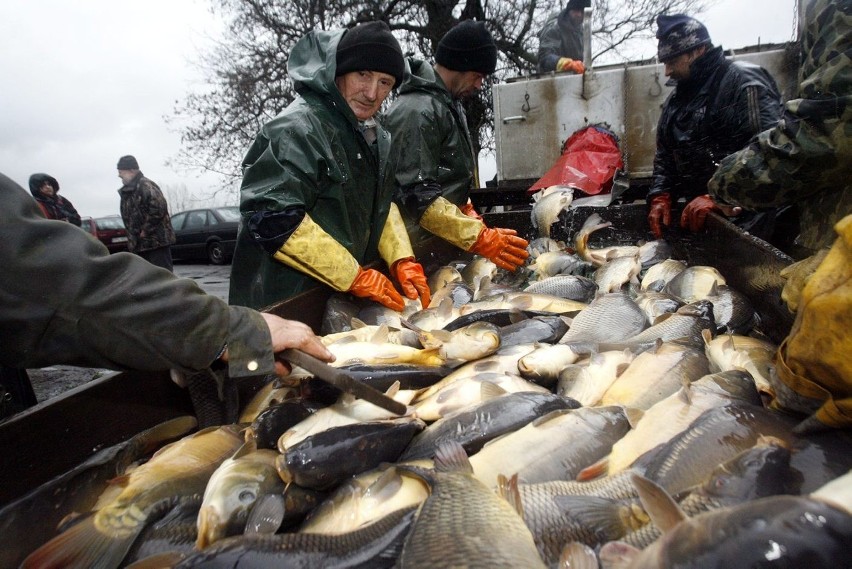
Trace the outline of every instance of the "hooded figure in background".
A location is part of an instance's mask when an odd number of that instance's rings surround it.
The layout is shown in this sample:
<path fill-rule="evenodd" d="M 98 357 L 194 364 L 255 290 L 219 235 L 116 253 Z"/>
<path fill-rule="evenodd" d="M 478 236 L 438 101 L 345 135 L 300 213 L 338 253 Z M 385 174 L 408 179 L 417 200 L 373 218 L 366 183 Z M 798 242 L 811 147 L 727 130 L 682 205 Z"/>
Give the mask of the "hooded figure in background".
<path fill-rule="evenodd" d="M 31 174 L 29 181 L 29 188 L 45 217 L 49 219 L 67 221 L 77 226 L 81 226 L 81 218 L 74 206 L 70 201 L 59 195 L 60 186 L 57 180 L 53 177 L 43 173 Z"/>
<path fill-rule="evenodd" d="M 585 70 L 583 62 L 583 31 L 584 9 L 591 6 L 591 0 L 569 0 L 563 10 L 550 15 L 543 26 L 539 34 L 538 67 L 538 73 L 557 72 L 569 72 L 581 75 Z"/>
<path fill-rule="evenodd" d="M 386 120 L 393 137 L 397 159 L 395 173 L 397 187 L 393 198 L 402 210 L 414 239 L 418 241 L 425 236 L 419 228 L 437 236 L 463 250 L 482 255 L 506 270 L 515 270 L 527 257 L 527 241 L 517 236 L 515 230 L 487 227 L 470 202 L 470 189 L 478 186 L 477 161 L 462 102 L 480 89 L 485 78 L 496 70 L 497 49 L 492 37 L 482 22 L 464 20 L 447 32 L 438 44 L 434 66 L 421 60 L 409 57 L 405 80 L 396 99 L 387 112 Z"/>
<path fill-rule="evenodd" d="M 389 92 L 403 80 L 404 60 L 398 43 L 384 22 L 369 22 L 347 30 L 311 31 L 297 42 L 290 54 L 287 71 L 299 96 L 275 118 L 264 125 L 244 157 L 240 207 L 242 219 L 231 270 L 230 303 L 257 308 L 266 307 L 309 289 L 322 286 L 375 301 L 397 311 L 405 305 L 390 279 L 379 271 L 362 266 L 384 259 L 406 296 L 415 300 L 419 293 L 424 308 L 429 302 L 428 285 L 421 266 L 416 261 L 400 212 L 392 203 L 393 177 L 389 164 L 391 136 L 374 117 Z"/>

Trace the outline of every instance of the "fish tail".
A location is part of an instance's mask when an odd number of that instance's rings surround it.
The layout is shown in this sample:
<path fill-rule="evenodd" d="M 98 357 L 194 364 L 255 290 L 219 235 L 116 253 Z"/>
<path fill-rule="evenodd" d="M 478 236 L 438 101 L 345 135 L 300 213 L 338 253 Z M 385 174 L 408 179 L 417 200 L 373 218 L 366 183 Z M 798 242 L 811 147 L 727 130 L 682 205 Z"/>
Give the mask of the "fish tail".
<path fill-rule="evenodd" d="M 119 567 L 142 528 L 142 523 L 134 530 L 121 532 L 120 535 L 110 535 L 102 532 L 95 526 L 95 514 L 82 520 L 41 546 L 26 557 L 19 569 L 113 569 Z"/>

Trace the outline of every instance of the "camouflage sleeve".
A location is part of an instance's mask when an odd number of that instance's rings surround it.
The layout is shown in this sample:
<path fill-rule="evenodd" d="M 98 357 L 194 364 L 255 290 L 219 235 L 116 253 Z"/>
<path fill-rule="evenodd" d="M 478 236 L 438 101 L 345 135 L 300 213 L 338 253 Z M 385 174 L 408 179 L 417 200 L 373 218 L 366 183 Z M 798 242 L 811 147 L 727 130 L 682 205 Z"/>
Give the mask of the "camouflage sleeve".
<path fill-rule="evenodd" d="M 849 173 L 848 161 L 843 158 L 849 156 L 850 144 L 843 125 L 834 120 L 835 129 L 829 123 L 804 121 L 795 113 L 805 101 L 797 100 L 788 103 L 785 115 L 776 127 L 762 132 L 744 149 L 724 158 L 708 183 L 708 191 L 715 200 L 753 210 L 784 205 L 807 199 L 814 194 L 833 188 L 844 172 Z"/>

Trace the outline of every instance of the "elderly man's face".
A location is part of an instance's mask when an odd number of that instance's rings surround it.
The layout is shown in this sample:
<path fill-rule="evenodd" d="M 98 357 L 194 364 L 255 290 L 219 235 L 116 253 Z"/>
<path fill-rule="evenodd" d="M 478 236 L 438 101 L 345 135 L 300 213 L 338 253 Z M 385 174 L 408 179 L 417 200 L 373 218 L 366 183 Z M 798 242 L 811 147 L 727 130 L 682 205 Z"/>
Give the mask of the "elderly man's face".
<path fill-rule="evenodd" d="M 665 69 L 665 75 L 679 81 L 687 80 L 690 76 L 691 63 L 707 50 L 703 48 L 685 53 L 675 57 L 669 60 L 664 63 Z"/>
<path fill-rule="evenodd" d="M 364 121 L 371 118 L 379 109 L 381 105 L 392 89 L 395 83 L 395 78 L 391 75 L 382 72 L 370 71 L 357 71 L 344 74 L 334 80 L 343 97 L 359 121 Z"/>

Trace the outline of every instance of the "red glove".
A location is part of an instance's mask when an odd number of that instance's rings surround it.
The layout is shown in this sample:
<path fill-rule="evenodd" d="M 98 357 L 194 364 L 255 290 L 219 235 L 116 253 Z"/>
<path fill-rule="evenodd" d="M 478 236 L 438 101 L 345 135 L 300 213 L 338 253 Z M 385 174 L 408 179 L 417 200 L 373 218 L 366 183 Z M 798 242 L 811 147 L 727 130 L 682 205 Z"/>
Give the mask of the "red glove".
<path fill-rule="evenodd" d="M 669 227 L 671 219 L 671 196 L 667 193 L 662 193 L 655 196 L 651 199 L 650 207 L 648 215 L 648 222 L 652 232 L 658 240 L 663 238 L 661 224 Z"/>
<path fill-rule="evenodd" d="M 372 269 L 361 269 L 350 287 L 349 292 L 356 296 L 373 300 L 395 311 L 401 311 L 404 307 L 404 302 L 401 295 L 397 291 L 389 279 L 380 272 Z"/>
<path fill-rule="evenodd" d="M 485 227 L 480 233 L 476 241 L 469 251 L 487 258 L 503 269 L 513 271 L 523 264 L 529 254 L 527 250 L 528 242 L 524 239 L 516 236 L 517 232 L 511 229 Z"/>
<path fill-rule="evenodd" d="M 430 290 L 422 266 L 412 258 L 404 258 L 396 261 L 391 267 L 391 271 L 396 277 L 404 293 L 408 298 L 413 299 L 420 297 L 421 303 L 423 308 L 428 308 L 430 301 Z"/>
<path fill-rule="evenodd" d="M 682 213 L 680 223 L 681 227 L 686 228 L 693 232 L 697 232 L 703 229 L 707 214 L 712 211 L 722 211 L 707 194 L 695 198 L 687 204 Z"/>
<path fill-rule="evenodd" d="M 556 67 L 556 71 L 561 72 L 569 71 L 576 74 L 583 74 L 585 71 L 585 67 L 582 61 L 572 59 L 563 57 L 558 60 Z"/>
<path fill-rule="evenodd" d="M 482 221 L 483 219 L 481 215 L 476 211 L 471 201 L 469 199 L 468 202 L 463 206 L 459 209 L 467 216 Z"/>

